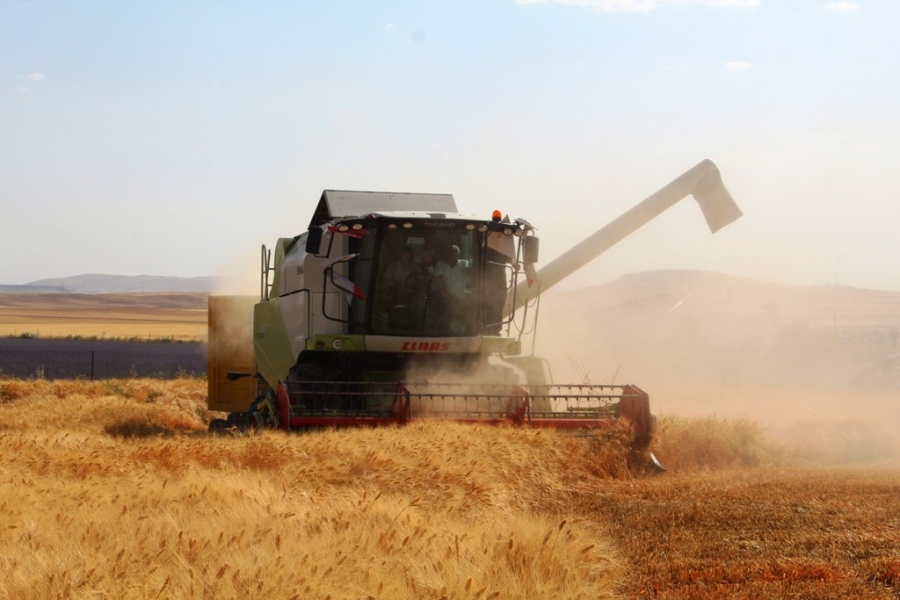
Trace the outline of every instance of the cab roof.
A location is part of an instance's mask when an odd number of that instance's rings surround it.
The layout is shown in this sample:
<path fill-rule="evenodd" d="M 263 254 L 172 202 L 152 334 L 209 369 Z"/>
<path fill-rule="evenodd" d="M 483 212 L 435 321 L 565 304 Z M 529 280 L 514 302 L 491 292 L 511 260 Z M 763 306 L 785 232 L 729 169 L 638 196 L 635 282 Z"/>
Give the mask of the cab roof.
<path fill-rule="evenodd" d="M 310 227 L 315 227 L 339 218 L 357 217 L 373 213 L 406 213 L 426 216 L 430 213 L 437 213 L 446 218 L 459 212 L 451 194 L 403 193 L 330 190 L 324 190 L 310 223 Z"/>

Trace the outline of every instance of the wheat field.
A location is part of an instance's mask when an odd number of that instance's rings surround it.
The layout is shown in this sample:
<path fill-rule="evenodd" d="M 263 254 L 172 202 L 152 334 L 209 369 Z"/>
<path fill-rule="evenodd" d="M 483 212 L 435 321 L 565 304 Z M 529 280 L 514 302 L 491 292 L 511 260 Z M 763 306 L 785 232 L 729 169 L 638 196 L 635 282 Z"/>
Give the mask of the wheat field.
<path fill-rule="evenodd" d="M 273 431 L 247 435 L 212 436 L 206 433 L 205 380 L 188 378 L 170 381 L 132 379 L 99 381 L 0 380 L 0 598 L 216 598 L 239 597 L 320 598 L 897 598 L 900 583 L 900 476 L 890 469 L 797 467 L 753 420 L 662 418 L 655 449 L 671 471 L 657 478 L 627 472 L 624 428 L 597 437 L 579 438 L 547 431 L 420 421 L 404 428 L 347 430 L 291 435 Z"/>
<path fill-rule="evenodd" d="M 598 524 L 577 514 L 569 502 L 571 490 L 581 485 L 579 473 L 564 467 L 582 448 L 577 443 L 561 443 L 546 432 L 424 423 L 401 429 L 334 431 L 297 437 L 269 431 L 249 436 L 211 437 L 204 432 L 205 381 L 127 381 L 97 382 L 6 381 L 0 384 L 0 560 L 7 575 L 0 585 L 0 598 L 93 597 L 122 598 L 172 597 L 423 598 L 613 597 L 622 566 Z"/>

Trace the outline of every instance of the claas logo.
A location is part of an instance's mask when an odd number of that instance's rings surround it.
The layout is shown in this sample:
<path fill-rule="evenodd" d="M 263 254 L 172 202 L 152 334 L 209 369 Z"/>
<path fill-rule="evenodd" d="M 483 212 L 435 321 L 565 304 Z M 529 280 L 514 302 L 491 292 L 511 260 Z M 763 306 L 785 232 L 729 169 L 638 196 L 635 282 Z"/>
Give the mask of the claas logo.
<path fill-rule="evenodd" d="M 402 351 L 416 351 L 439 352 L 445 352 L 449 350 L 450 344 L 446 342 L 427 342 L 405 341 L 402 346 Z"/>

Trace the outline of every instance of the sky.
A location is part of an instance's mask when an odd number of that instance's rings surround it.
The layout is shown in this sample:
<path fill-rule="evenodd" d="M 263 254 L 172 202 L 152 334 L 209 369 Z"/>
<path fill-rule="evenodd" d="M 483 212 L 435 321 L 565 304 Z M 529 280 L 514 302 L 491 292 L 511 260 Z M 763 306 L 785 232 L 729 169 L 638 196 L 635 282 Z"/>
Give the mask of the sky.
<path fill-rule="evenodd" d="M 192 277 L 212 275 L 239 278 L 258 291 L 260 246 L 304 232 L 323 189 L 453 193 L 461 212 L 488 215 L 496 208 L 537 226 L 544 265 L 705 158 L 714 161 L 745 216 L 711 236 L 694 200 L 684 200 L 561 284 L 572 289 L 605 283 L 627 273 L 661 269 L 698 269 L 781 283 L 900 290 L 900 33 L 900 3 L 891 1 L 763 0 L 498 0 L 442 2 L 222 2 L 4 0 L 0 2 L 0 285 L 90 273 Z"/>

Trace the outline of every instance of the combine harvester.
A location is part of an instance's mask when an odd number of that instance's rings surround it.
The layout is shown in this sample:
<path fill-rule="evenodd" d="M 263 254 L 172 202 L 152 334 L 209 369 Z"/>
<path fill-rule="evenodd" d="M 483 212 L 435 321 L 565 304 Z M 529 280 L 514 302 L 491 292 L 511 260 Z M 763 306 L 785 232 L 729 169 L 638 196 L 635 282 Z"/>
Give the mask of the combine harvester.
<path fill-rule="evenodd" d="M 296 237 L 278 239 L 273 254 L 262 246 L 260 297 L 211 296 L 209 300 L 209 409 L 231 413 L 210 423 L 210 430 L 270 426 L 288 431 L 331 427 L 401 425 L 418 418 L 573 429 L 605 427 L 624 417 L 634 429 L 633 454 L 659 466 L 648 450 L 655 424 L 647 394 L 635 385 L 554 384 L 548 362 L 533 355 L 539 295 L 684 198 L 694 195 L 713 233 L 741 216 L 741 211 L 729 195 L 713 162 L 705 160 L 540 270 L 536 270 L 539 244 L 533 227 L 523 219 L 512 221 L 495 210 L 490 220 L 459 213 L 452 195 L 338 191 L 324 190 L 307 230 Z"/>

